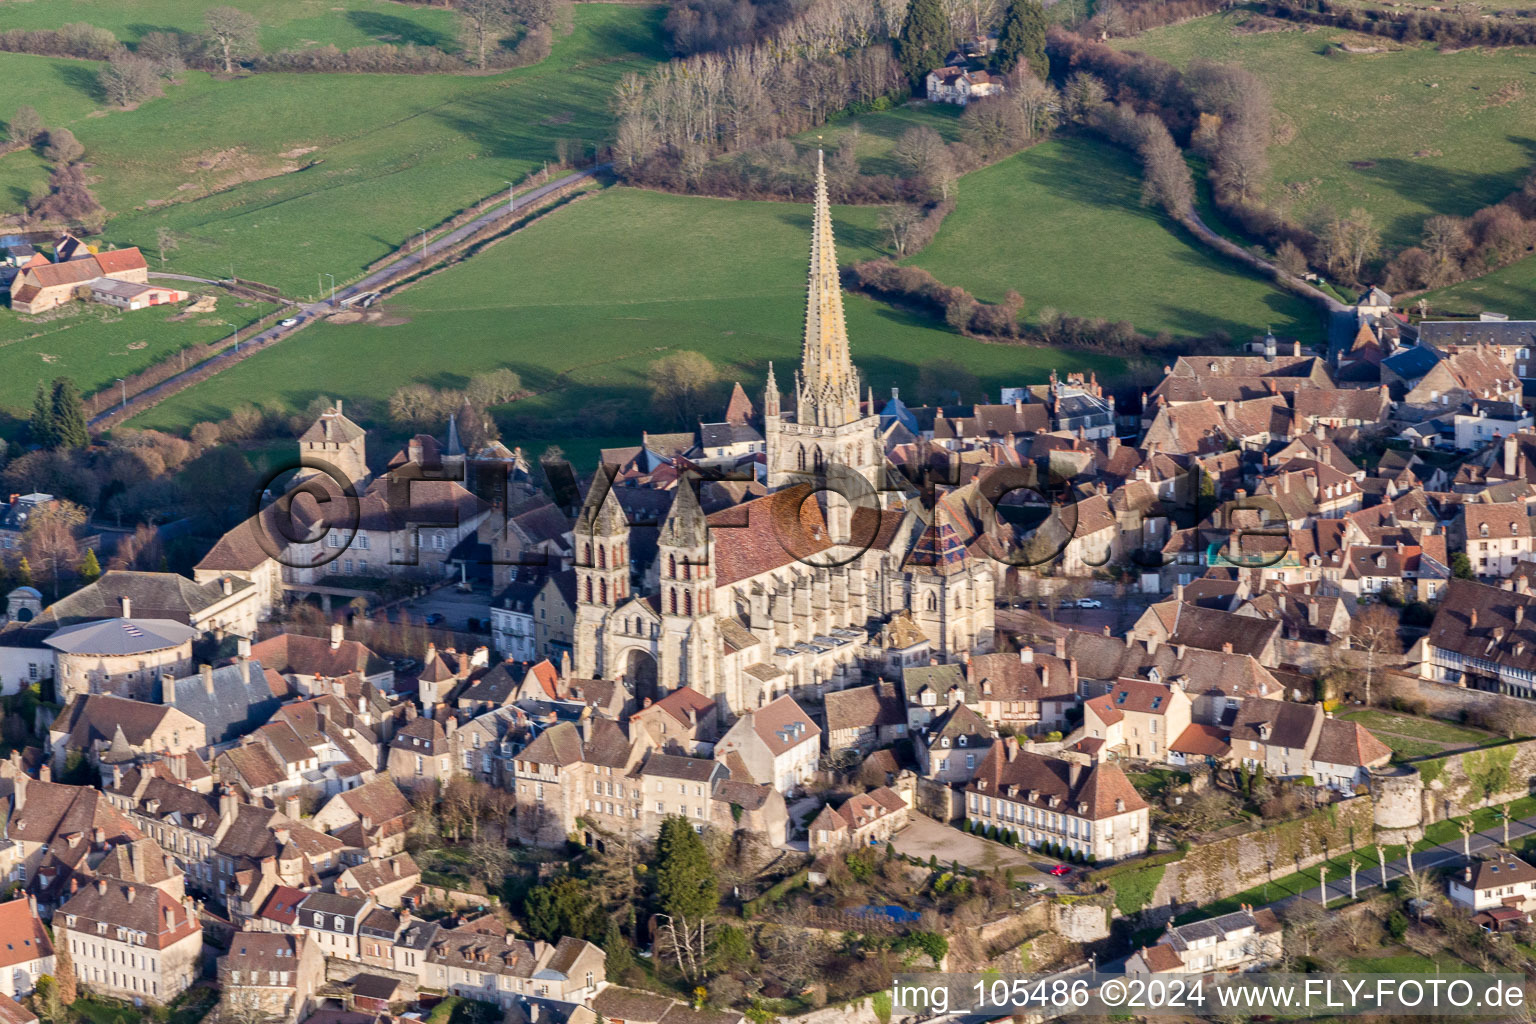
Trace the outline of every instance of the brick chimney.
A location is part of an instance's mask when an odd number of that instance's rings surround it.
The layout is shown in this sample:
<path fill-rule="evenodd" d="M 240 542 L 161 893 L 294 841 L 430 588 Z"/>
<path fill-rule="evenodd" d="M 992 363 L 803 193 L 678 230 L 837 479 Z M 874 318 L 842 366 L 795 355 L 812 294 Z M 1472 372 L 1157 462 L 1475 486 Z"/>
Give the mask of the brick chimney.
<path fill-rule="evenodd" d="M 214 692 L 213 670 L 211 664 L 203 664 L 199 667 L 205 692 L 211 696 Z"/>
<path fill-rule="evenodd" d="M 132 618 L 131 607 L 131 599 L 125 595 L 120 598 L 120 617 L 125 618 Z"/>
<path fill-rule="evenodd" d="M 335 650 L 339 648 L 342 642 L 344 627 L 340 622 L 331 624 L 330 633 L 329 646 L 331 650 Z"/>

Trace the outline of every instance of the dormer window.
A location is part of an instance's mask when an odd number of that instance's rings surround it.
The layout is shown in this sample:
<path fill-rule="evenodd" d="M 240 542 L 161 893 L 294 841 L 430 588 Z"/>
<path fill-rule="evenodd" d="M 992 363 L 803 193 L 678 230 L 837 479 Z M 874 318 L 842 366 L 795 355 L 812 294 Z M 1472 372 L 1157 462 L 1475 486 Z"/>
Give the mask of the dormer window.
<path fill-rule="evenodd" d="M 966 746 L 967 740 L 966 735 L 960 735 L 957 740 L 958 746 L 962 747 Z"/>
<path fill-rule="evenodd" d="M 1485 537 L 1489 536 L 1489 528 L 1487 523 L 1482 523 L 1479 528 L 1480 536 Z"/>
<path fill-rule="evenodd" d="M 948 736 L 941 738 L 941 747 L 946 748 L 950 747 L 950 740 Z"/>

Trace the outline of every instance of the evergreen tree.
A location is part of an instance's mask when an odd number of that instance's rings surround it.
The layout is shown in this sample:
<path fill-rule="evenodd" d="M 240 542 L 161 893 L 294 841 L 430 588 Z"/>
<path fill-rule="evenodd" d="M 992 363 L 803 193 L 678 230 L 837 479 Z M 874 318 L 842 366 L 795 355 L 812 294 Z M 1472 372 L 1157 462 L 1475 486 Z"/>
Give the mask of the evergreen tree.
<path fill-rule="evenodd" d="M 707 920 L 718 908 L 719 894 L 717 880 L 703 841 L 685 817 L 673 816 L 663 822 L 657 842 L 656 892 L 662 912 L 671 919 L 667 926 L 680 969 L 689 980 L 697 980 L 703 975 L 705 951 L 708 947 L 706 932 Z"/>
<path fill-rule="evenodd" d="M 1007 10 L 999 36 L 996 52 L 997 67 L 1004 73 L 1012 72 L 1023 60 L 1031 73 L 1043 80 L 1048 76 L 1049 70 L 1045 52 L 1046 16 L 1039 0 L 1012 0 Z"/>
<path fill-rule="evenodd" d="M 54 448 L 57 442 L 57 432 L 55 426 L 52 403 L 47 390 L 40 381 L 34 400 L 34 407 L 29 423 L 32 440 L 42 448 Z"/>
<path fill-rule="evenodd" d="M 78 571 L 83 580 L 87 583 L 93 582 L 101 576 L 102 571 L 94 549 L 87 549 L 86 553 L 79 566 Z"/>
<path fill-rule="evenodd" d="M 52 395 L 52 410 L 55 435 L 55 446 L 62 448 L 85 448 L 89 442 L 87 421 L 78 389 L 69 377 L 54 380 Z"/>
<path fill-rule="evenodd" d="M 898 57 L 901 68 L 915 85 L 920 84 L 931 70 L 941 67 L 953 46 L 954 32 L 944 5 L 938 0 L 914 0 L 909 9 L 907 20 L 898 40 Z"/>

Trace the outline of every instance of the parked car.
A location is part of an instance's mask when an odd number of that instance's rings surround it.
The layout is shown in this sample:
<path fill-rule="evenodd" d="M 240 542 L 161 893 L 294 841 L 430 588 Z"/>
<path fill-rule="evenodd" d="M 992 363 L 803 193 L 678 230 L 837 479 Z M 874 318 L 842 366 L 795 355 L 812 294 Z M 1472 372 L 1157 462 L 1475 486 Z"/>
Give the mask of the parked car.
<path fill-rule="evenodd" d="M 286 328 L 295 326 L 300 322 L 299 318 L 293 317 L 283 319 L 279 322 L 279 326 Z"/>
<path fill-rule="evenodd" d="M 1049 870 L 1049 874 L 1059 877 L 1071 874 L 1072 868 L 1064 864 L 1057 864 Z"/>
<path fill-rule="evenodd" d="M 1103 607 L 1103 603 L 1099 599 L 1091 598 L 1082 598 L 1075 601 L 1075 606 L 1080 609 L 1099 609 Z"/>
<path fill-rule="evenodd" d="M 442 624 L 445 620 L 445 616 L 441 613 L 433 612 L 426 616 L 425 623 L 430 626 L 434 626 Z"/>

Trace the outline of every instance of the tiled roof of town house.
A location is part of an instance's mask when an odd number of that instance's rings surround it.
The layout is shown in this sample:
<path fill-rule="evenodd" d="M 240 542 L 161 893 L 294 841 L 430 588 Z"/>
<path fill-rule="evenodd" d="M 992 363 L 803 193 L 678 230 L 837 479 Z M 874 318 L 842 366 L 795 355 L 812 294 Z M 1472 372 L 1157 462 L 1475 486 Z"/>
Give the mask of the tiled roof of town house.
<path fill-rule="evenodd" d="M 119 927 L 142 933 L 141 945 L 162 951 L 201 930 L 196 914 L 160 889 L 145 885 L 141 886 L 103 879 L 81 887 L 60 909 L 71 930 L 81 934 L 95 933 L 97 924 L 105 924 L 112 935 Z"/>
<path fill-rule="evenodd" d="M 760 708 L 750 712 L 752 728 L 774 756 L 778 755 L 805 742 L 816 742 L 821 734 L 821 730 L 792 698 L 786 694 Z"/>
<path fill-rule="evenodd" d="M 1079 677 L 1083 679 L 1110 681 L 1124 677 L 1147 678 L 1151 670 L 1156 669 L 1161 679 L 1167 681 L 1184 676 L 1184 688 L 1191 694 L 1219 692 L 1238 697 L 1257 696 L 1279 692 L 1280 686 L 1273 675 L 1249 655 L 1232 654 L 1189 647 L 1182 652 L 1167 644 L 1159 644 L 1150 652 L 1146 644 L 1111 636 L 1073 630 L 1066 637 L 1068 656 L 1076 661 Z"/>
<path fill-rule="evenodd" d="M 1495 856 L 1485 859 L 1474 860 L 1470 866 L 1471 878 L 1468 882 L 1464 876 L 1451 875 L 1451 880 L 1480 890 L 1520 883 L 1536 882 L 1536 868 L 1518 857 L 1502 851 Z"/>
<path fill-rule="evenodd" d="M 252 645 L 251 658 L 281 673 L 321 677 L 340 677 L 355 673 L 365 676 L 374 676 L 390 670 L 389 664 L 360 641 L 343 639 L 333 648 L 329 637 L 313 636 L 286 631 Z"/>
<path fill-rule="evenodd" d="M 511 664 L 504 662 L 494 666 L 457 696 L 461 707 L 464 703 L 475 704 L 481 703 L 498 704 L 506 703 L 512 699 L 521 685 L 521 680 L 514 675 Z"/>
<path fill-rule="evenodd" d="M 1281 700 L 1249 698 L 1241 702 L 1230 734 L 1233 742 L 1256 741 L 1266 745 L 1295 749 L 1305 749 L 1314 728 L 1322 719 L 1321 705 L 1304 705 Z"/>
<path fill-rule="evenodd" d="M 992 745 L 967 788 L 1013 801 L 1060 810 L 1094 820 L 1147 808 L 1146 804 L 1119 768 L 1105 764 L 1087 766 L 1018 749 L 1016 741 L 1007 739 Z"/>
<path fill-rule="evenodd" d="M 448 751 L 447 735 L 442 725 L 433 719 L 422 716 L 411 720 L 399 729 L 391 742 L 392 749 L 418 750 L 428 754 L 440 753 Z"/>
<path fill-rule="evenodd" d="M 968 688 L 967 704 L 979 701 L 1032 701 L 1070 697 L 1078 692 L 1069 663 L 1052 655 L 1031 651 L 1029 662 L 1024 662 L 1018 653 L 1002 652 L 978 655 L 971 658 L 966 669 Z"/>
<path fill-rule="evenodd" d="M 775 791 L 772 786 L 756 784 L 744 779 L 730 778 L 716 783 L 714 795 L 715 799 L 741 807 L 745 810 L 756 810 L 764 806 Z M 725 765 L 727 773 L 734 774 L 728 763 Z"/>
<path fill-rule="evenodd" d="M 106 842 L 130 841 L 142 838 L 140 831 L 95 788 L 29 780 L 24 791 L 24 800 L 18 797 L 19 809 L 12 809 L 7 835 L 12 840 L 50 844 L 55 851 L 61 844 L 54 841 L 72 835 L 93 836 L 95 828 L 102 828 Z"/>
<path fill-rule="evenodd" d="M 1174 605 L 1175 615 L 1167 643 L 1213 651 L 1260 656 L 1279 632 L 1279 622 L 1265 622 L 1227 612 L 1206 608 L 1186 602 Z"/>
<path fill-rule="evenodd" d="M 995 741 L 997 734 L 991 723 L 963 703 L 954 706 L 934 720 L 923 733 L 923 742 L 932 747 L 947 739 L 955 746 L 963 736 L 966 746 L 979 748 Z"/>
<path fill-rule="evenodd" d="M 64 285 L 83 284 L 102 276 L 103 270 L 94 258 L 60 263 L 39 265 L 25 270 L 18 279 L 28 284 L 33 283 L 42 288 Z"/>
<path fill-rule="evenodd" d="M 349 442 L 365 437 L 366 433 L 361 427 L 344 415 L 339 404 L 324 412 L 306 429 L 299 439 L 300 443 Z"/>
<path fill-rule="evenodd" d="M 1115 707 L 1109 694 L 1104 694 L 1090 699 L 1085 702 L 1086 707 L 1091 709 L 1097 719 L 1107 725 L 1118 723 L 1124 719 L 1124 713 Z"/>
<path fill-rule="evenodd" d="M 1228 754 L 1231 748 L 1225 731 L 1216 726 L 1199 723 L 1192 723 L 1184 729 L 1169 747 L 1171 751 L 1187 755 L 1204 756 L 1222 758 Z"/>
<path fill-rule="evenodd" d="M 287 779 L 288 773 L 285 766 L 277 761 L 265 745 L 258 743 L 246 743 L 218 755 L 221 769 L 228 769 L 248 790 L 253 791 L 278 784 Z"/>
<path fill-rule="evenodd" d="M 369 909 L 369 900 L 364 897 L 351 897 L 328 892 L 309 892 L 300 904 L 299 908 L 301 913 L 316 913 L 356 920 L 364 916 Z"/>
<path fill-rule="evenodd" d="M 175 862 L 153 838 L 146 837 L 141 839 L 111 847 L 93 869 L 97 876 L 138 884 L 159 885 L 184 874 Z M 6 941 L 4 937 L 8 932 L 0 929 L 0 941 Z"/>
<path fill-rule="evenodd" d="M 367 861 L 348 868 L 346 873 L 363 892 L 370 893 L 401 881 L 420 877 L 421 870 L 409 853 L 402 852 L 391 857 Z"/>
<path fill-rule="evenodd" d="M 1228 403 L 1225 412 L 1228 429 L 1238 437 L 1249 437 L 1260 435 L 1289 436 L 1292 419 L 1291 410 L 1284 397 L 1275 395 L 1255 399 Z"/>
<path fill-rule="evenodd" d="M 1225 421 L 1218 406 L 1211 400 L 1207 399 L 1173 407 L 1165 406 L 1161 407 L 1143 435 L 1143 447 L 1172 454 L 1203 454 L 1224 449 L 1230 437 Z"/>
<path fill-rule="evenodd" d="M 0 968 L 13 967 L 39 958 L 53 955 L 54 951 L 48 933 L 44 927 L 31 898 L 24 895 L 0 904 L 0 943 L 4 943 L 4 948 L 0 948 Z"/>
<path fill-rule="evenodd" d="M 269 718 L 280 705 L 258 660 L 246 658 L 221 667 L 167 682 L 163 675 L 153 689 L 152 696 L 201 722 L 205 726 L 207 743 L 223 744 L 246 734 Z"/>
<path fill-rule="evenodd" d="M 256 972 L 279 972 L 289 977 L 288 988 L 297 985 L 298 974 L 294 967 L 307 939 L 301 935 L 264 932 L 239 931 L 233 935 L 229 952 L 218 959 L 218 969 L 221 981 L 228 985 L 229 972 L 238 970 L 250 978 Z M 263 981 L 266 986 L 277 985 L 277 979 L 264 976 Z"/>
<path fill-rule="evenodd" d="M 882 786 L 865 793 L 857 794 L 843 802 L 836 810 L 835 815 L 841 822 L 843 828 L 856 829 L 905 809 L 906 805 L 899 795 L 887 787 Z"/>
<path fill-rule="evenodd" d="M 519 760 L 542 764 L 566 766 L 580 762 L 582 758 L 582 743 L 580 734 L 576 726 L 569 722 L 559 722 L 540 733 L 517 756 Z"/>
<path fill-rule="evenodd" d="M 411 813 L 410 803 L 391 777 L 387 774 L 383 774 L 361 786 L 341 792 L 337 798 L 342 800 L 346 806 L 359 816 L 365 816 L 376 826 L 395 819 L 403 819 Z"/>
<path fill-rule="evenodd" d="M 308 894 L 303 890 L 286 886 L 276 886 L 256 916 L 290 926 L 296 921 L 298 908 Z"/>
<path fill-rule="evenodd" d="M 1249 929 L 1259 934 L 1272 934 L 1281 930 L 1281 925 L 1273 910 L 1267 907 L 1255 909 L 1246 906 L 1239 911 L 1182 925 L 1169 925 L 1165 937 L 1166 943 L 1180 950 L 1189 948 L 1201 940 L 1225 938 Z"/>
<path fill-rule="evenodd" d="M 640 775 L 647 777 L 656 777 L 676 779 L 693 782 L 710 782 L 716 774 L 724 772 L 723 766 L 712 760 L 651 752 L 640 769 Z"/>
<path fill-rule="evenodd" d="M 1508 669 L 1536 671 L 1536 594 L 1524 594 L 1465 580 L 1453 579 L 1448 583 L 1445 595 L 1430 628 L 1428 639 L 1429 645 L 1470 657 L 1496 662 Z"/>
<path fill-rule="evenodd" d="M 688 686 L 684 686 L 651 705 L 647 710 L 658 709 L 668 714 L 680 724 L 686 726 L 691 723 L 690 710 L 695 717 L 700 717 L 716 707 L 714 701 Z M 632 721 L 641 713 L 630 715 Z"/>
<path fill-rule="evenodd" d="M 111 742 L 119 728 L 129 744 L 140 746 L 147 742 L 178 708 L 101 694 L 78 694 L 50 727 L 50 734 L 65 733 L 67 746 L 71 749 L 86 749 L 95 741 Z"/>
<path fill-rule="evenodd" d="M 673 1004 L 670 998 L 649 992 L 616 985 L 608 985 L 592 1000 L 592 1009 L 607 1020 L 622 1020 L 632 1024 L 652 1024 L 659 1022 Z"/>
<path fill-rule="evenodd" d="M 1372 767 L 1387 763 L 1391 758 L 1392 750 L 1362 725 L 1328 717 L 1323 723 L 1312 759 L 1319 762 L 1360 767 Z"/>
<path fill-rule="evenodd" d="M 242 857 L 257 860 L 269 856 L 275 856 L 280 852 L 273 828 L 283 820 L 276 810 L 243 803 L 235 806 L 232 817 L 219 840 L 216 850 L 228 857 Z"/>
<path fill-rule="evenodd" d="M 906 704 L 894 683 L 881 682 L 876 684 L 826 693 L 824 700 L 825 722 L 830 733 L 906 723 Z"/>
<path fill-rule="evenodd" d="M 282 538 L 291 535 L 308 535 L 326 521 L 313 501 L 295 499 L 290 506 L 289 522 L 284 520 L 276 501 L 225 533 L 196 566 L 196 570 L 223 572 L 249 572 L 278 557 L 286 546 Z"/>
<path fill-rule="evenodd" d="M 1160 943 L 1144 948 L 1139 951 L 1142 959 L 1150 971 L 1155 973 L 1177 971 L 1182 970 L 1184 964 L 1181 956 L 1172 946 L 1166 943 Z"/>
<path fill-rule="evenodd" d="M 1528 506 L 1522 502 L 1470 502 L 1462 506 L 1466 536 L 1469 541 L 1484 538 L 1519 538 L 1530 539 L 1533 535 L 1532 522 Z"/>
<path fill-rule="evenodd" d="M 1123 678 L 1116 681 L 1106 695 L 1114 708 L 1119 711 L 1158 715 L 1166 715 L 1172 702 L 1172 687 L 1164 683 L 1154 683 L 1143 679 Z"/>

